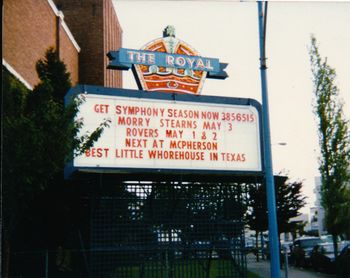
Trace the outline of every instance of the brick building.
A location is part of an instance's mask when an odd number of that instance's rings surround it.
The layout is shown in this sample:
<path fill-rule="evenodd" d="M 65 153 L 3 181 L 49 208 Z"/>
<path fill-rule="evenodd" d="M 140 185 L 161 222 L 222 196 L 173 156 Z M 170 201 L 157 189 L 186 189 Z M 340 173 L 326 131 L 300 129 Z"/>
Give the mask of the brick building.
<path fill-rule="evenodd" d="M 59 11 L 51 0 L 18 0 L 14 1 L 8 0 L 4 0 L 3 5 L 3 65 L 29 88 L 33 88 L 39 81 L 35 68 L 35 64 L 39 59 L 43 58 L 48 48 L 52 47 L 58 50 L 61 58 L 67 66 L 68 71 L 71 73 L 72 84 L 78 83 L 78 57 L 80 48 L 63 18 L 63 14 Z"/>
<path fill-rule="evenodd" d="M 79 81 L 81 84 L 100 85 L 107 87 L 122 87 L 122 75 L 120 71 L 110 70 L 106 70 L 109 61 L 106 55 L 110 50 L 116 50 L 121 47 L 122 37 L 122 31 L 111 0 L 54 0 L 58 8 L 64 12 L 65 20 L 72 31 L 77 41 L 81 47 L 81 51 L 79 55 Z"/>
<path fill-rule="evenodd" d="M 4 0 L 3 5 L 3 65 L 29 88 L 32 89 L 39 81 L 35 68 L 36 62 L 44 56 L 47 49 L 51 47 L 56 49 L 71 75 L 73 85 L 78 83 L 83 84 L 99 85 L 109 87 L 122 87 L 122 72 L 106 69 L 108 60 L 106 53 L 111 50 L 115 50 L 121 47 L 122 32 L 111 0 L 54 0 L 28 0 Z"/>

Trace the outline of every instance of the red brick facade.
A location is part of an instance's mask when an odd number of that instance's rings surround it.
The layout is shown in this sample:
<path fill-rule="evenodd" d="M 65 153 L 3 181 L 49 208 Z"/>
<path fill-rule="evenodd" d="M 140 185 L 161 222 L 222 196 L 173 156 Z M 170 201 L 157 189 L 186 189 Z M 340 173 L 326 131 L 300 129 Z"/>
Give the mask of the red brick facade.
<path fill-rule="evenodd" d="M 53 47 L 59 51 L 60 58 L 64 61 L 71 76 L 73 85 L 78 83 L 111 87 L 122 87 L 122 75 L 121 71 L 107 69 L 108 59 L 106 55 L 110 50 L 117 50 L 121 47 L 122 37 L 122 31 L 111 0 L 4 0 L 3 7 L 3 64 L 7 65 L 13 69 L 30 87 L 34 87 L 39 81 L 35 68 L 36 62 L 44 56 L 47 49 Z"/>
<path fill-rule="evenodd" d="M 35 68 L 35 65 L 38 60 L 43 58 L 48 48 L 52 47 L 59 50 L 61 59 L 66 63 L 68 71 L 71 73 L 72 84 L 78 83 L 78 49 L 76 43 L 69 36 L 69 31 L 67 27 L 60 17 L 58 12 L 52 5 L 53 3 L 47 0 L 5 0 L 3 3 L 3 58 L 7 64 L 11 66 L 31 87 L 34 87 L 39 81 Z"/>
<path fill-rule="evenodd" d="M 122 73 L 119 71 L 107 69 L 108 59 L 106 55 L 110 50 L 116 50 L 120 48 L 122 43 L 122 31 L 111 0 L 55 0 L 57 7 L 62 10 L 65 16 L 65 20 L 81 48 L 79 56 L 79 83 L 83 84 L 98 85 L 109 87 L 122 87 Z"/>
<path fill-rule="evenodd" d="M 72 83 L 74 84 L 78 83 L 79 79 L 79 59 L 78 54 L 75 47 L 72 43 L 71 40 L 64 29 L 62 25 L 60 25 L 59 44 L 59 55 L 61 60 L 67 65 L 67 69 L 71 74 Z"/>
<path fill-rule="evenodd" d="M 109 51 L 113 50 L 117 50 L 122 47 L 122 30 L 120 25 L 116 14 L 111 0 L 105 0 L 104 3 L 104 36 L 104 67 L 106 70 L 109 60 L 106 55 Z M 105 86 L 110 87 L 122 87 L 122 72 L 114 70 L 107 70 L 104 78 L 104 82 Z"/>

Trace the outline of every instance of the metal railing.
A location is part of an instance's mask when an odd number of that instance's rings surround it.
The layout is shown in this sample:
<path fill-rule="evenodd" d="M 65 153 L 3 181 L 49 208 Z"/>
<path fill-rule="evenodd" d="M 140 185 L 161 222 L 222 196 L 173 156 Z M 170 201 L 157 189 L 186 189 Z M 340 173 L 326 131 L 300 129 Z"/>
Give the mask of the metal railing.
<path fill-rule="evenodd" d="M 77 232 L 78 236 L 70 240 L 71 248 L 64 246 L 55 247 L 54 250 L 22 251 L 12 253 L 11 277 L 42 277 L 46 278 L 57 277 L 120 277 L 185 278 L 189 277 L 200 278 L 242 278 L 247 277 L 247 270 L 244 237 L 244 232 L 242 192 L 237 184 L 195 183 L 124 182 L 118 185 L 104 185 L 104 189 L 111 188 L 97 194 L 90 194 L 83 198 L 84 206 L 90 216 L 88 225 Z"/>

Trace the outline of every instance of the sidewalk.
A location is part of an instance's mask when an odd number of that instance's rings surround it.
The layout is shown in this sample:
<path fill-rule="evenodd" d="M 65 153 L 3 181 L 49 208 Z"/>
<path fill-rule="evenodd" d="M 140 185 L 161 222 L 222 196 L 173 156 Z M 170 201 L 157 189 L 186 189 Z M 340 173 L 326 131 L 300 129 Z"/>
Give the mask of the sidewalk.
<path fill-rule="evenodd" d="M 315 271 L 299 268 L 301 269 L 291 266 L 288 269 L 288 278 L 334 278 L 337 276 L 328 274 L 317 272 L 313 272 Z M 248 270 L 256 274 L 261 278 L 270 278 L 270 263 L 269 261 L 265 261 L 255 262 L 252 260 L 248 260 L 247 263 Z M 285 270 L 281 268 L 280 276 L 281 278 L 285 278 Z"/>

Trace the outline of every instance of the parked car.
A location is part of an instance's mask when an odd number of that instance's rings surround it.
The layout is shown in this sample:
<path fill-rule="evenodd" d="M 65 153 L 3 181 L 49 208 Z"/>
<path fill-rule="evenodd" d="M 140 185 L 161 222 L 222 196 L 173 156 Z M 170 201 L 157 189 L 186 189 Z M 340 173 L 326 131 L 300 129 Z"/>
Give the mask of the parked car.
<path fill-rule="evenodd" d="M 283 254 L 286 253 L 288 254 L 289 257 L 290 255 L 293 244 L 293 242 L 291 241 L 282 241 L 280 245 L 281 251 Z"/>
<path fill-rule="evenodd" d="M 334 247 L 333 242 L 328 241 L 317 244 L 314 248 L 311 253 L 310 259 L 312 267 L 316 270 L 322 270 L 329 273 L 333 273 L 335 271 L 336 265 L 336 260 L 334 254 Z M 336 244 L 338 245 L 338 250 L 340 253 L 338 257 L 342 254 L 342 256 L 346 257 L 345 255 L 346 251 L 342 251 L 349 245 L 350 241 L 340 241 Z M 350 262 L 349 260 L 347 264 L 349 264 Z M 345 264 L 345 268 L 346 268 L 346 262 Z"/>
<path fill-rule="evenodd" d="M 336 264 L 336 270 L 337 276 L 343 278 L 350 277 L 350 244 L 347 244 L 341 251 L 336 260 L 335 266 Z"/>
<path fill-rule="evenodd" d="M 322 270 L 328 273 L 333 273 L 335 269 L 335 263 L 334 248 L 333 243 L 327 242 L 323 242 L 325 243 L 320 243 L 315 246 L 312 251 L 310 257 L 310 261 L 313 268 L 316 271 Z"/>
<path fill-rule="evenodd" d="M 297 266 L 305 267 L 310 265 L 310 256 L 313 249 L 317 244 L 322 242 L 321 238 L 317 237 L 302 237 L 295 239 L 292 246 L 291 255 L 291 262 L 295 264 Z"/>

